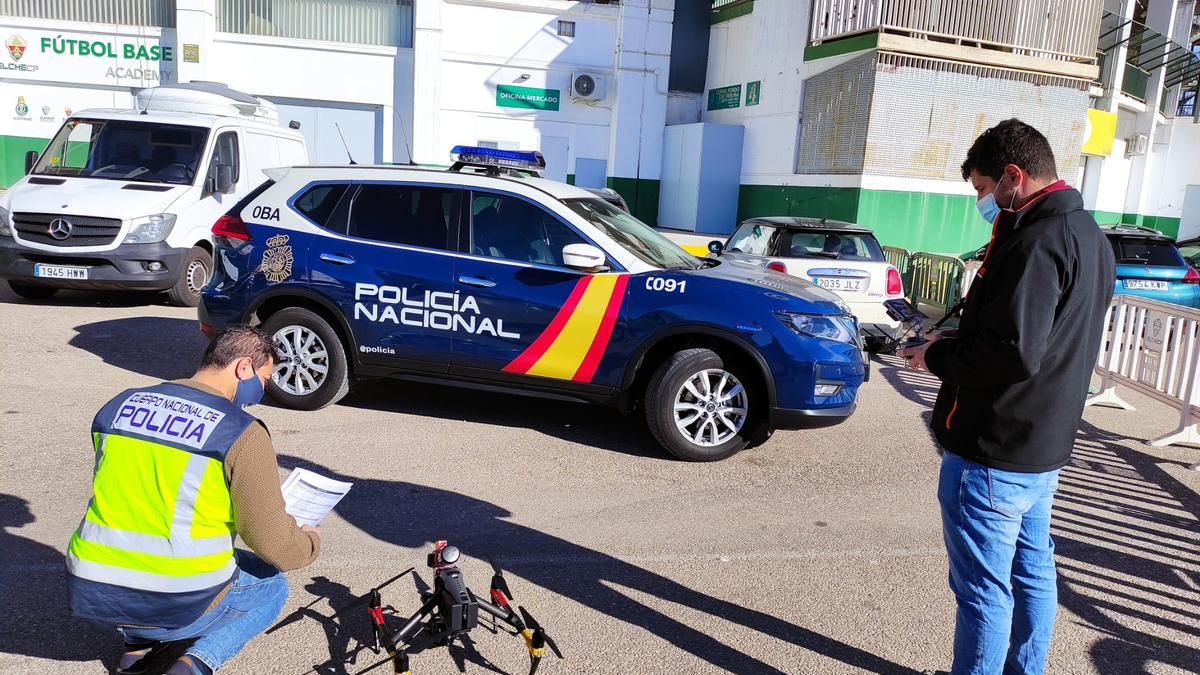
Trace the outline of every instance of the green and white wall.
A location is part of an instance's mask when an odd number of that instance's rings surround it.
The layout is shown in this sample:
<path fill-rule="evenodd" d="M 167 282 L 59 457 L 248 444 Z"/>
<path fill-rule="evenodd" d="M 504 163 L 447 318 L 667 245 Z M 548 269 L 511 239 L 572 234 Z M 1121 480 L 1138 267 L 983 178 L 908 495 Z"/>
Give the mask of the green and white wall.
<path fill-rule="evenodd" d="M 926 57 L 917 50 L 901 53 L 873 33 L 808 47 L 809 3 L 758 2 L 747 12 L 712 25 L 707 83 L 710 96 L 703 121 L 742 125 L 745 129 L 738 218 L 765 215 L 802 215 L 852 221 L 873 228 L 884 245 L 956 254 L 973 250 L 987 241 L 991 227 L 978 215 L 973 191 L 961 178 L 959 167 L 968 147 L 983 130 L 1014 115 L 1034 124 L 1049 137 L 1059 159 L 1060 176 L 1077 185 L 1088 98 L 1086 80 L 1059 74 L 1036 75 L 988 65 L 989 54 L 979 49 L 974 64 Z M 739 85 L 743 94 L 737 106 L 721 89 Z M 745 92 L 752 86 L 759 92 L 755 101 L 748 101 Z"/>

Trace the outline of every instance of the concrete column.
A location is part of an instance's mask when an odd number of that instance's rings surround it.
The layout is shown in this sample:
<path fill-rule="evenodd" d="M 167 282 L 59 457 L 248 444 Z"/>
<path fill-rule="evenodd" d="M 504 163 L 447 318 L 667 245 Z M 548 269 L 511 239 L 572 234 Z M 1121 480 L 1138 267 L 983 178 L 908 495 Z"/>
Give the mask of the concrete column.
<path fill-rule="evenodd" d="M 675 0 L 625 0 L 620 7 L 617 31 L 616 66 L 611 91 L 614 97 L 610 127 L 609 156 L 609 185 L 618 190 L 629 202 L 632 212 L 647 223 L 654 224 L 657 218 L 662 162 L 663 133 L 666 125 L 671 32 Z"/>
<path fill-rule="evenodd" d="M 177 10 L 174 51 L 176 56 L 177 82 L 183 83 L 195 80 L 207 80 L 207 64 L 211 57 L 216 29 L 215 13 L 216 9 L 216 0 L 177 0 L 176 4 Z M 198 50 L 198 62 L 188 62 L 193 44 Z"/>
<path fill-rule="evenodd" d="M 1159 104 L 1162 97 L 1165 69 L 1157 66 L 1151 74 L 1146 95 L 1146 112 L 1138 113 L 1133 132 L 1150 136 L 1151 141 L 1145 154 L 1134 158 L 1131 168 L 1124 213 L 1144 216 L 1157 214 L 1157 205 L 1153 203 L 1152 197 L 1155 193 L 1152 172 L 1156 133 L 1161 126 L 1159 119 Z M 1147 12 L 1147 26 L 1164 35 L 1173 35 L 1177 0 L 1150 0 Z M 1169 48 L 1164 46 L 1161 51 L 1166 54 Z"/>
<path fill-rule="evenodd" d="M 440 101 L 442 46 L 442 0 L 414 0 L 414 18 L 412 100 L 412 115 L 413 161 L 420 164 L 436 164 L 443 165 L 449 162 L 449 147 L 442 141 L 440 130 L 441 106 Z"/>

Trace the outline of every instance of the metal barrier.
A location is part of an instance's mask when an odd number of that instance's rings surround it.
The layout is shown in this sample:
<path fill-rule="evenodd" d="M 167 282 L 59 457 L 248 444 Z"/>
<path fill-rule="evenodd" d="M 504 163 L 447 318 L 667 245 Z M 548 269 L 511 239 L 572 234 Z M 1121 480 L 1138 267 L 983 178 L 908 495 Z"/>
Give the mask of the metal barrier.
<path fill-rule="evenodd" d="M 915 253 L 910 257 L 911 273 L 911 285 L 908 289 L 911 302 L 919 308 L 924 305 L 941 310 L 943 314 L 956 304 L 961 297 L 960 287 L 965 266 L 962 260 L 956 257 L 926 253 Z"/>
<path fill-rule="evenodd" d="M 1120 384 L 1177 408 L 1180 412 L 1179 429 L 1149 442 L 1158 447 L 1181 443 L 1200 444 L 1200 387 L 1197 382 L 1200 359 L 1200 311 L 1176 305 L 1125 295 L 1117 295 L 1107 314 L 1105 333 L 1096 370 L 1102 376 L 1101 391 L 1087 400 L 1087 405 L 1109 405 L 1131 410 L 1135 408 L 1117 395 L 1115 385 Z"/>
<path fill-rule="evenodd" d="M 905 35 L 997 47 L 1003 50 L 1050 59 L 1094 63 L 1103 7 L 1103 0 L 946 0 L 813 0 L 809 40 L 815 43 L 881 29 Z"/>

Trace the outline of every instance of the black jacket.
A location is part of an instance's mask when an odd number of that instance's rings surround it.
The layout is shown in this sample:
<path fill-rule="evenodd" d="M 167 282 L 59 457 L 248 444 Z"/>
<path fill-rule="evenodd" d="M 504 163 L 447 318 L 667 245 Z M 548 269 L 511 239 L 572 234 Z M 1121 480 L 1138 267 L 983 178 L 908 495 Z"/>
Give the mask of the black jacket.
<path fill-rule="evenodd" d="M 1105 314 L 1114 293 L 1115 263 L 1112 249 L 1076 191 L 1059 182 L 1017 213 L 1002 212 L 981 271 L 968 292 L 957 336 L 935 342 L 926 352 L 926 365 L 942 382 L 931 423 L 941 447 L 968 460 L 1002 470 L 1033 473 L 1055 470 L 1068 463 L 1099 350 Z"/>

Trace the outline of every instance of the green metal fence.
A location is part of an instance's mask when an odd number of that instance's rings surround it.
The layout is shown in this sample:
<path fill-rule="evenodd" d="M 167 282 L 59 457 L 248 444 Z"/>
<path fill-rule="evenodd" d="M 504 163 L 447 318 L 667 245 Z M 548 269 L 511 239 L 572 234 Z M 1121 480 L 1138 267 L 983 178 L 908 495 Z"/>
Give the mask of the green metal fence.
<path fill-rule="evenodd" d="M 909 299 L 920 308 L 930 308 L 943 314 L 956 304 L 962 298 L 962 285 L 965 263 L 957 257 L 925 253 L 914 253 L 910 259 L 912 285 L 908 289 Z"/>

